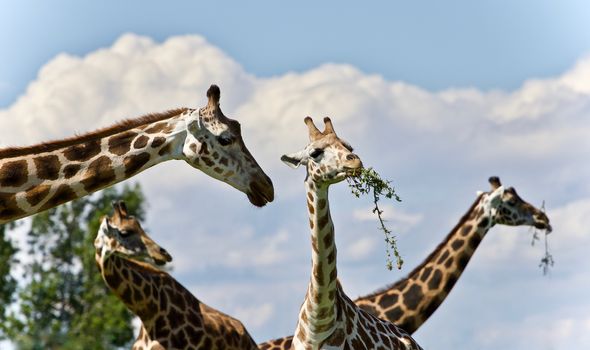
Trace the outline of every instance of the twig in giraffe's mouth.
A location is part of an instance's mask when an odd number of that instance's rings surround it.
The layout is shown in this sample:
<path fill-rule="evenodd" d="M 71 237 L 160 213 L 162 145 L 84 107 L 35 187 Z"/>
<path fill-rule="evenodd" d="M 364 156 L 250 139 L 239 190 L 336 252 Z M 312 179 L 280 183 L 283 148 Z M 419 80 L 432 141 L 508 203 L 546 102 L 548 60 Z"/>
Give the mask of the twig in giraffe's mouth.
<path fill-rule="evenodd" d="M 390 229 L 386 227 L 385 222 L 382 216 L 383 210 L 379 207 L 378 202 L 382 196 L 388 199 L 392 199 L 401 203 L 400 197 L 395 193 L 395 189 L 391 185 L 391 181 L 383 180 L 377 172 L 372 168 L 347 169 L 347 180 L 352 193 L 358 198 L 362 195 L 372 193 L 374 206 L 372 212 L 377 215 L 380 223 L 379 229 L 384 232 L 387 245 L 386 251 L 387 255 L 387 260 L 386 265 L 389 270 L 393 268 L 392 255 L 392 251 L 395 258 L 397 268 L 400 270 L 403 264 L 403 260 L 398 250 L 396 238 Z"/>
<path fill-rule="evenodd" d="M 531 243 L 534 247 L 536 241 L 540 240 L 539 235 L 538 237 L 539 231 L 537 230 L 544 230 L 544 245 L 545 251 L 543 256 L 540 261 L 539 266 L 543 270 L 543 275 L 547 275 L 549 272 L 551 267 L 553 267 L 555 262 L 552 254 L 550 253 L 547 236 L 552 232 L 552 227 L 547 223 L 534 223 L 533 230 L 533 235 Z M 541 206 L 541 210 L 544 214 L 545 210 L 545 204 L 544 200 Z"/>

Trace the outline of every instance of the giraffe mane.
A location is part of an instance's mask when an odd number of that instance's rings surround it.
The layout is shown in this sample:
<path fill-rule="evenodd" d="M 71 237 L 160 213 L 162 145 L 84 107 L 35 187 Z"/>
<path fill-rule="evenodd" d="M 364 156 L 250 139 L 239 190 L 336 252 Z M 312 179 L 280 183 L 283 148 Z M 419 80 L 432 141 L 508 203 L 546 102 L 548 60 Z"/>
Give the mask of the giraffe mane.
<path fill-rule="evenodd" d="M 482 196 L 486 193 L 481 193 L 467 211 L 453 228 L 443 241 L 433 250 L 423 262 L 412 270 L 406 277 L 402 278 L 397 281 L 366 295 L 360 296 L 356 299 L 361 299 L 371 298 L 383 293 L 388 290 L 396 288 L 400 284 L 409 279 L 413 276 L 418 274 L 427 263 L 427 262 L 431 260 L 435 254 L 437 254 L 442 247 L 446 245 L 452 236 L 464 223 L 470 219 L 470 214 L 480 201 Z"/>
<path fill-rule="evenodd" d="M 179 108 L 160 113 L 147 114 L 138 118 L 122 120 L 113 125 L 90 132 L 63 139 L 44 142 L 35 145 L 22 147 L 11 147 L 0 149 L 0 159 L 16 157 L 32 154 L 49 152 L 88 141 L 98 139 L 117 133 L 129 130 L 139 126 L 167 119 L 186 111 L 190 108 Z"/>

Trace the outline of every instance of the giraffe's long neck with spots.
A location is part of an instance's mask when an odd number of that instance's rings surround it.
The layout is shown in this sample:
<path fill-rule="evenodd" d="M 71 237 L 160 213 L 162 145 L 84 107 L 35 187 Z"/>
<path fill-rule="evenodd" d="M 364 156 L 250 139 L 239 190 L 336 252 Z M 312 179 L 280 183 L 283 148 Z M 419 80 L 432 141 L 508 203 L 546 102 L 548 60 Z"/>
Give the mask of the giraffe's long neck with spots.
<path fill-rule="evenodd" d="M 170 275 L 145 263 L 132 260 L 115 255 L 101 256 L 101 251 L 97 251 L 95 257 L 103 278 L 108 287 L 126 306 L 130 311 L 139 317 L 142 323 L 139 335 L 134 344 L 134 349 L 139 348 L 149 350 L 174 349 L 182 349 L 186 348 L 202 350 L 218 349 L 235 350 L 254 350 L 259 348 L 241 322 L 208 306 L 200 301 Z"/>
<path fill-rule="evenodd" d="M 367 311 L 381 318 L 396 324 L 410 333 L 416 331 L 431 315 L 440 305 L 448 295 L 462 273 L 483 238 L 491 226 L 491 222 L 489 216 L 483 208 L 483 204 L 480 197 L 441 244 L 431 253 L 427 259 L 407 276 L 389 287 L 376 293 L 358 299 L 354 302 Z"/>
<path fill-rule="evenodd" d="M 334 229 L 330 214 L 328 198 L 328 185 L 317 186 L 309 176 L 305 182 L 310 230 L 311 228 L 312 263 L 311 277 L 306 297 L 300 311 L 299 320 L 296 332 L 297 338 L 305 340 L 307 344 L 319 344 L 333 332 L 335 326 L 337 306 L 335 302 L 337 291 L 336 251 Z"/>
<path fill-rule="evenodd" d="M 74 199 L 79 198 L 126 179 L 160 162 L 174 158 L 182 148 L 183 133 L 186 128 L 185 120 L 180 113 L 167 119 L 138 126 L 130 129 L 83 139 L 78 143 L 71 143 L 44 151 L 42 147 L 31 153 L 0 159 L 0 224 L 37 213 Z"/>
<path fill-rule="evenodd" d="M 144 325 L 150 325 L 154 324 L 158 314 L 159 305 L 158 300 L 166 297 L 158 295 L 161 293 L 167 293 L 169 292 L 156 282 L 165 278 L 165 273 L 154 268 L 144 263 L 136 262 L 113 254 L 108 256 L 101 256 L 101 252 L 97 251 L 95 257 L 103 279 L 111 291 L 125 304 L 127 308 L 141 319 Z"/>

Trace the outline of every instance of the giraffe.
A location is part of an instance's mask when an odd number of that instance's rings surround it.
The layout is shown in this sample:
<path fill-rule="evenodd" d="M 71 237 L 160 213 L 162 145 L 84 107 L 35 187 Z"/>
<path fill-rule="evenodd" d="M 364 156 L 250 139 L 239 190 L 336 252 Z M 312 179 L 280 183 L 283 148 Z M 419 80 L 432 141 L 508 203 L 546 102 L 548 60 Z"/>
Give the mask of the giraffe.
<path fill-rule="evenodd" d="M 150 262 L 161 265 L 172 260 L 170 254 L 151 239 L 142 228 L 138 220 L 129 214 L 124 202 L 113 203 L 114 213 L 111 217 L 104 216 L 94 243 L 96 249 L 95 258 L 104 281 L 108 287 L 129 309 L 141 319 L 142 326 L 132 350 L 201 349 L 233 349 L 238 350 L 259 349 L 241 322 L 202 303 L 170 275 L 154 266 Z"/>
<path fill-rule="evenodd" d="M 281 160 L 291 167 L 295 168 L 302 164 L 306 166 L 307 174 L 305 182 L 312 246 L 312 264 L 311 277 L 306 296 L 301 307 L 292 347 L 299 349 L 422 349 L 408 334 L 391 323 L 379 319 L 356 306 L 344 292 L 337 278 L 334 226 L 331 220 L 328 201 L 328 189 L 330 185 L 340 182 L 362 168 L 362 163 L 349 144 L 339 138 L 334 131 L 330 118 L 324 118 L 325 128 L 324 133 L 318 130 L 310 117 L 305 117 L 305 122 L 309 130 L 310 143 L 300 152 L 282 156 Z"/>
<path fill-rule="evenodd" d="M 412 334 L 425 322 L 447 297 L 459 278 L 487 232 L 496 224 L 512 226 L 526 225 L 551 232 L 552 228 L 545 213 L 523 200 L 513 187 L 504 188 L 499 178 L 495 176 L 489 178 L 491 192 L 481 193 L 467 212 L 447 236 L 424 261 L 404 278 L 383 289 L 357 299 L 355 303 L 368 312 L 395 323 Z"/>
<path fill-rule="evenodd" d="M 443 302 L 458 279 L 488 230 L 496 224 L 515 226 L 525 225 L 551 231 L 549 219 L 544 212 L 534 207 L 522 199 L 512 186 L 504 190 L 498 177 L 489 177 L 491 191 L 487 193 L 480 193 L 465 215 L 431 254 L 406 277 L 374 293 L 356 299 L 355 303 L 364 310 L 384 320 L 394 323 L 411 334 L 415 332 Z M 292 341 L 292 336 L 271 340 L 258 346 L 267 350 L 280 350 L 289 349 Z M 499 200 L 489 201 L 497 195 Z M 488 203 L 493 207 L 487 208 Z"/>
<path fill-rule="evenodd" d="M 274 189 L 270 179 L 259 166 L 244 144 L 239 123 L 225 116 L 219 107 L 220 90 L 215 84 L 207 90 L 208 103 L 205 107 L 198 109 L 181 108 L 121 122 L 109 127 L 75 137 L 19 148 L 0 149 L 0 224 L 8 222 L 46 210 L 74 199 L 82 197 L 131 177 L 144 170 L 164 161 L 181 159 L 210 176 L 227 183 L 247 195 L 251 203 L 257 206 L 263 206 L 274 199 Z"/>

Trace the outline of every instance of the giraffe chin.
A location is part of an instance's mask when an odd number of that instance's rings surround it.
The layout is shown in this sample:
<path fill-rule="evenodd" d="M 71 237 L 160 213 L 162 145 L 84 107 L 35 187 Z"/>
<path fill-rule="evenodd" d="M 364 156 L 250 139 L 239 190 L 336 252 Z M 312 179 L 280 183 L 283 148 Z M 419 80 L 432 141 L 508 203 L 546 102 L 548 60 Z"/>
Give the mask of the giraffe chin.
<path fill-rule="evenodd" d="M 168 262 L 166 261 L 157 259 L 153 259 L 154 263 L 158 266 L 163 266 Z"/>
<path fill-rule="evenodd" d="M 538 229 L 545 230 L 547 234 L 551 233 L 552 231 L 552 227 L 550 224 L 542 222 L 535 222 L 533 225 L 534 227 Z"/>
<path fill-rule="evenodd" d="M 262 207 L 266 205 L 269 201 L 262 195 L 260 193 L 248 192 L 247 194 L 248 200 L 249 198 L 250 203 L 258 207 Z"/>

